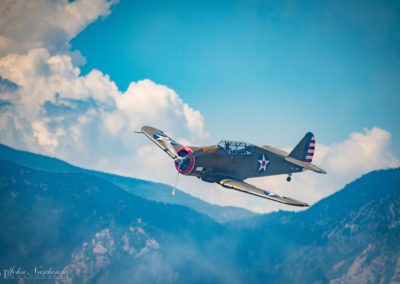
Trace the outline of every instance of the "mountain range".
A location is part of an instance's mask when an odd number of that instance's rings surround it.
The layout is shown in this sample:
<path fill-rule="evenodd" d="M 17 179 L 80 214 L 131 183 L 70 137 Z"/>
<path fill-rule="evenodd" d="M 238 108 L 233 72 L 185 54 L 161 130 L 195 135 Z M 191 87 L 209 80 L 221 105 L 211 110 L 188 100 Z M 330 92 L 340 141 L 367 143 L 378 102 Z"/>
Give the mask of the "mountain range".
<path fill-rule="evenodd" d="M 28 270 L 35 266 L 61 268 L 68 267 L 70 279 L 61 279 L 63 283 L 91 283 L 327 283 L 400 283 L 400 168 L 371 172 L 350 183 L 341 190 L 301 212 L 280 212 L 242 218 L 223 223 L 189 206 L 153 201 L 127 191 L 112 180 L 104 178 L 108 174 L 82 170 L 56 159 L 58 167 L 48 162 L 50 158 L 16 150 L 2 146 L 0 165 L 0 249 L 2 253 L 0 259 L 1 272 L 13 266 L 19 266 Z M 6 155 L 4 150 L 13 151 L 13 155 Z M 161 185 L 144 182 L 156 188 Z"/>
<path fill-rule="evenodd" d="M 55 158 L 14 149 L 5 145 L 0 144 L 0 159 L 6 159 L 33 169 L 62 173 L 84 173 L 102 178 L 107 180 L 130 193 L 148 200 L 170 204 L 175 204 L 182 205 L 209 216 L 219 222 L 225 222 L 255 216 L 258 214 L 242 208 L 227 206 L 219 206 L 205 202 L 191 195 L 177 189 L 175 196 L 171 199 L 171 186 L 159 183 L 127 177 L 91 170 L 81 168 L 70 164 L 59 159 Z"/>

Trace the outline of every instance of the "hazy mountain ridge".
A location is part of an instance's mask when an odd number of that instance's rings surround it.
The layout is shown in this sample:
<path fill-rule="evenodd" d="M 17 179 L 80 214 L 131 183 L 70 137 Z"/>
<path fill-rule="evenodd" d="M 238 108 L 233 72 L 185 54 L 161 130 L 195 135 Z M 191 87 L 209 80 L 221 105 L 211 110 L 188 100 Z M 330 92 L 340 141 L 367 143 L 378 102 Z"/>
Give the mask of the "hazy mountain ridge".
<path fill-rule="evenodd" d="M 245 260 L 252 267 L 252 271 L 277 282 L 302 283 L 334 280 L 334 283 L 389 283 L 399 281 L 400 243 L 398 237 L 400 233 L 400 169 L 370 172 L 348 185 L 342 190 L 322 200 L 307 210 L 297 213 L 281 212 L 269 214 L 242 221 L 233 222 L 229 224 L 233 229 L 240 229 L 245 243 L 263 236 L 263 241 L 256 246 L 240 246 L 236 258 L 242 261 L 246 250 L 249 258 Z M 253 282 L 259 282 L 260 278 L 255 278 Z M 285 271 L 285 273 L 276 273 L 276 271 Z"/>
<path fill-rule="evenodd" d="M 323 201 L 318 205 L 325 209 L 328 217 L 320 240 L 314 242 L 297 252 L 296 256 L 286 262 L 284 267 L 296 267 L 297 277 L 301 275 L 304 279 L 315 279 L 315 275 L 321 275 L 322 279 L 326 281 L 330 279 L 340 283 L 392 283 L 400 280 L 398 275 L 400 256 L 400 213 L 400 169 L 383 171 L 373 172 L 364 176 L 330 198 Z M 310 259 L 306 266 L 301 265 L 300 259 Z M 338 214 L 343 211 L 347 214 Z M 311 209 L 309 214 L 314 213 Z M 332 217 L 337 219 L 333 221 Z"/>
<path fill-rule="evenodd" d="M 51 172 L 64 173 L 84 173 L 103 178 L 113 183 L 119 187 L 135 195 L 149 200 L 171 204 L 183 205 L 193 209 L 201 213 L 205 214 L 218 221 L 223 222 L 256 216 L 258 214 L 242 208 L 227 206 L 220 206 L 207 203 L 191 195 L 177 189 L 175 196 L 171 196 L 171 192 L 172 188 L 168 185 L 127 177 L 96 171 L 79 168 L 59 159 L 14 149 L 10 147 L 0 144 L 0 159 L 8 160 L 29 168 Z"/>
<path fill-rule="evenodd" d="M 384 170 L 371 172 L 349 184 L 342 190 L 322 200 L 306 210 L 298 213 L 282 211 L 224 224 L 220 224 L 205 216 L 182 206 L 152 202 L 130 194 L 104 179 L 83 173 L 57 173 L 30 169 L 2 159 L 0 163 L 0 248 L 3 253 L 0 259 L 0 270 L 12 265 L 29 265 L 36 264 L 58 266 L 70 265 L 74 279 L 73 283 L 147 283 L 151 282 L 196 283 L 326 283 L 400 283 L 400 211 L 400 169 Z"/>
<path fill-rule="evenodd" d="M 174 247 L 184 244 L 194 250 L 201 248 L 203 243 L 207 242 L 213 234 L 222 233 L 223 227 L 208 217 L 183 206 L 158 203 L 140 198 L 128 193 L 109 182 L 93 176 L 81 173 L 52 173 L 30 169 L 4 160 L 0 160 L 0 192 L 1 196 L 0 211 L 0 243 L 2 254 L 0 265 L 4 270 L 13 265 L 29 267 L 34 265 L 63 267 L 71 264 L 75 283 L 96 281 L 104 276 L 108 284 L 112 276 L 109 272 L 117 269 L 119 277 L 134 277 L 139 283 L 151 279 L 155 280 L 164 273 L 174 275 L 167 269 L 169 260 L 164 260 L 165 254 L 170 254 Z M 98 240 L 97 236 L 104 234 L 108 237 L 108 245 L 104 240 Z M 180 265 L 186 265 L 178 261 L 174 268 L 179 271 Z"/>

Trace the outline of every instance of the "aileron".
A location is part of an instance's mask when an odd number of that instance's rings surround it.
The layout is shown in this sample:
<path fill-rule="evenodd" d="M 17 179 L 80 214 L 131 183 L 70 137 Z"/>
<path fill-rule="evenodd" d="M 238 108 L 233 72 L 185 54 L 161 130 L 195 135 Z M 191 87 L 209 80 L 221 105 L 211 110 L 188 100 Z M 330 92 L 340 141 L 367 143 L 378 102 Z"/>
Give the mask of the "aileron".
<path fill-rule="evenodd" d="M 291 198 L 272 193 L 249 184 L 242 181 L 230 179 L 223 179 L 219 181 L 219 184 L 223 186 L 224 187 L 237 190 L 244 192 L 261 197 L 265 198 L 289 205 L 305 207 L 309 206 L 308 204 Z"/>

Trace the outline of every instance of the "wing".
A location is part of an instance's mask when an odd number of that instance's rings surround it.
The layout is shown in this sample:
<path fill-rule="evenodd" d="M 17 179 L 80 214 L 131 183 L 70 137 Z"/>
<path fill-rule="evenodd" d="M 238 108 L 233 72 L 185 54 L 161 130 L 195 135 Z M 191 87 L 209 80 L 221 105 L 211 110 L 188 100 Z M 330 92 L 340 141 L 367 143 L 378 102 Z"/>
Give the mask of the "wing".
<path fill-rule="evenodd" d="M 177 152 L 180 148 L 184 147 L 183 146 L 175 141 L 167 135 L 162 131 L 158 129 L 148 126 L 144 126 L 140 129 L 146 136 L 158 146 L 172 158 L 174 159 L 178 157 Z"/>
<path fill-rule="evenodd" d="M 272 200 L 289 205 L 305 207 L 306 207 L 310 206 L 308 204 L 297 200 L 276 194 L 272 193 L 266 191 L 249 184 L 245 183 L 246 182 L 230 179 L 223 179 L 218 182 L 218 183 L 224 187 L 237 190 L 268 199 Z"/>

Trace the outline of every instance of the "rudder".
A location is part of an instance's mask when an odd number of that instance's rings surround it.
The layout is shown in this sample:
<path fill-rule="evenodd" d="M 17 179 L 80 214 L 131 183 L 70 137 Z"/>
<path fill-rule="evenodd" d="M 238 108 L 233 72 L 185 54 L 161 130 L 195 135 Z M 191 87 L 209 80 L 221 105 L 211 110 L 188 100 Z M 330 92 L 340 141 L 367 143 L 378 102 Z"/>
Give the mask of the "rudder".
<path fill-rule="evenodd" d="M 308 132 L 304 137 L 296 146 L 288 156 L 311 164 L 313 156 L 315 148 L 315 138 L 313 134 L 314 133 Z"/>

